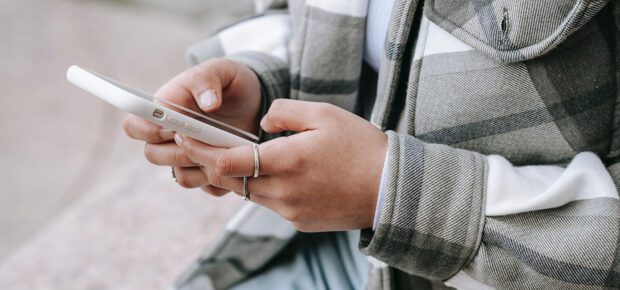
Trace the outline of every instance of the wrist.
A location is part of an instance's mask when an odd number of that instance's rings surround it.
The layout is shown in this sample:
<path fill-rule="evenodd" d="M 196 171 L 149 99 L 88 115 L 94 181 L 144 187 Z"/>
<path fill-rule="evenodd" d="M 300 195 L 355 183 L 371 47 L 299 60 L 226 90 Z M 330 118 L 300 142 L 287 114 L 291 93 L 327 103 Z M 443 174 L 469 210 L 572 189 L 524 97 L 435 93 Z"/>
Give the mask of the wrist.
<path fill-rule="evenodd" d="M 389 155 L 389 150 L 386 149 L 383 166 L 381 173 L 379 188 L 377 194 L 376 204 L 374 214 L 372 228 L 373 230 L 377 228 L 381 217 L 381 213 L 383 206 L 383 202 L 386 190 L 387 190 L 387 163 Z"/>
<path fill-rule="evenodd" d="M 374 228 L 380 216 L 380 212 L 382 203 L 382 189 L 384 186 L 386 172 L 385 171 L 385 161 L 387 160 L 388 146 L 387 136 L 382 133 L 382 138 L 376 154 L 373 172 L 372 184 L 368 187 L 369 191 L 368 193 L 370 202 L 366 221 L 363 228 Z"/>

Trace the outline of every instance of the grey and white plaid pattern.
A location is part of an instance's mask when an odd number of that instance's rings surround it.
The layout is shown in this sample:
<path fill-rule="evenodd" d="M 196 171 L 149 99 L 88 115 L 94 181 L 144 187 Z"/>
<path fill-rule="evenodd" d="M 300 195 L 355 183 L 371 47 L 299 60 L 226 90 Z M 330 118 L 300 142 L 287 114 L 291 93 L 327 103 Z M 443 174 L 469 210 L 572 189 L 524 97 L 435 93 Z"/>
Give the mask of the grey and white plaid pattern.
<path fill-rule="evenodd" d="M 620 288 L 620 205 L 617 199 L 601 198 L 574 201 L 561 207 L 505 216 L 485 217 L 484 212 L 487 163 L 483 154 L 500 154 L 517 165 L 564 164 L 579 152 L 592 151 L 607 162 L 609 171 L 616 184 L 620 184 L 620 97 L 618 90 L 620 75 L 620 3 L 601 0 L 480 0 L 425 0 L 397 0 L 386 40 L 384 61 L 380 71 L 377 95 L 371 121 L 383 130 L 393 130 L 399 122 L 404 125 L 406 135 L 389 131 L 388 186 L 378 227 L 373 231 L 364 229 L 360 241 L 361 251 L 386 263 L 370 269 L 368 289 L 431 289 L 443 287 L 441 282 L 461 272 L 488 286 L 500 289 L 587 289 Z M 355 108 L 361 70 L 365 15 L 325 8 L 338 1 L 324 0 L 295 0 L 288 3 L 292 29 L 287 60 L 267 53 L 246 52 L 229 57 L 247 64 L 259 75 L 267 102 L 279 97 L 329 102 L 350 110 Z M 288 240 L 268 234 L 239 235 L 240 229 L 230 226 L 227 234 L 178 283 L 180 289 L 224 289 L 249 276 L 275 256 Z M 196 62 L 226 53 L 215 37 L 191 49 L 189 58 Z M 345 0 L 352 6 L 365 6 L 366 0 Z M 277 227 L 287 223 L 283 220 L 272 219 L 270 225 Z M 245 247 L 262 254 L 253 256 L 239 250 Z M 440 46 L 447 39 L 455 45 Z"/>
<path fill-rule="evenodd" d="M 363 45 L 365 24 L 365 17 L 333 13 L 312 5 L 305 5 L 304 1 L 294 0 L 289 2 L 293 28 L 293 41 L 290 46 L 291 60 L 291 98 L 301 100 L 328 102 L 334 104 L 351 111 L 355 109 L 361 69 L 362 50 L 358 48 Z M 324 53 L 328 51 L 339 51 L 338 54 Z M 318 35 L 322 35 L 321 40 L 314 37 Z"/>
<path fill-rule="evenodd" d="M 595 14 L 607 4 L 607 0 L 574 1 L 570 0 L 527 0 L 521 1 L 499 0 L 483 0 L 479 1 L 459 0 L 455 1 L 435 0 L 427 0 L 425 4 L 425 13 L 430 19 L 458 37 L 464 39 L 479 51 L 488 56 L 499 61 L 512 62 L 527 60 L 545 53 L 553 49 L 584 24 Z"/>
<path fill-rule="evenodd" d="M 385 262 L 390 266 L 434 280 L 444 280 L 456 273 L 472 258 L 480 240 L 484 218 L 483 204 L 485 171 L 486 163 L 484 157 L 480 154 L 469 151 L 457 150 L 444 145 L 423 143 L 412 136 L 397 134 L 389 130 L 388 185 L 379 227 L 373 234 L 371 230 L 364 230 L 360 242 L 363 252 Z"/>

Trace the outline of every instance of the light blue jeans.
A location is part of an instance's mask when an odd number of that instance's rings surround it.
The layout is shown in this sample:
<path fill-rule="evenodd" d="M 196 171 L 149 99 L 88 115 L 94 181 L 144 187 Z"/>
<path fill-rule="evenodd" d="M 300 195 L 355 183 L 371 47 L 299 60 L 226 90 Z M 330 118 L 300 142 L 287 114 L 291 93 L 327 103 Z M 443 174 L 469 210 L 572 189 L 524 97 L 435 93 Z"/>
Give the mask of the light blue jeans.
<path fill-rule="evenodd" d="M 262 289 L 277 290 L 323 290 L 336 289 L 340 290 L 353 289 L 364 289 L 367 282 L 368 268 L 368 260 L 358 249 L 359 231 L 350 231 L 348 232 L 336 232 L 313 234 L 303 234 L 292 242 L 287 248 L 274 262 L 255 276 L 232 287 L 231 290 L 258 290 Z"/>

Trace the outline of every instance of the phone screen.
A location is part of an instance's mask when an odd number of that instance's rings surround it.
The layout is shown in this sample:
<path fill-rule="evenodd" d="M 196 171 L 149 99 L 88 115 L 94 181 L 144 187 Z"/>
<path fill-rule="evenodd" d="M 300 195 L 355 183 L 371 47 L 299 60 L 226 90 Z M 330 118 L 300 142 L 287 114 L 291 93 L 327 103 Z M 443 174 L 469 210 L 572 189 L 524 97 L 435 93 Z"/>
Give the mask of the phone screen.
<path fill-rule="evenodd" d="M 126 85 L 117 81 L 98 74 L 89 70 L 89 72 L 104 80 L 133 94 L 149 101 L 157 103 L 193 119 L 222 130 L 237 136 L 253 142 L 258 142 L 259 138 L 251 133 L 244 131 L 212 118 L 179 105 L 170 101 L 152 96 L 146 93 Z"/>

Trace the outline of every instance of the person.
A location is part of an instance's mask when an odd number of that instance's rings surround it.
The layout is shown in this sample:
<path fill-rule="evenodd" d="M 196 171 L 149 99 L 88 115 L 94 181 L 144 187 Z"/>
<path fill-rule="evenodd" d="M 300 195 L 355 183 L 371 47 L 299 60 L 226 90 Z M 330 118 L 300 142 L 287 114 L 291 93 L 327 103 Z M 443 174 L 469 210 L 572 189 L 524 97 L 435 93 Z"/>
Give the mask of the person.
<path fill-rule="evenodd" d="M 617 1 L 553 1 L 343 0 L 276 1 L 273 5 L 288 6 L 288 15 L 268 14 L 277 24 L 269 31 L 255 21 L 251 26 L 260 37 L 231 37 L 232 30 L 224 30 L 189 53 L 194 66 L 166 83 L 156 95 L 206 113 L 228 123 L 263 137 L 259 147 L 216 148 L 162 128 L 133 116 L 128 116 L 123 127 L 130 137 L 146 141 L 145 156 L 152 163 L 172 167 L 177 183 L 186 188 L 199 188 L 218 197 L 231 191 L 248 198 L 251 205 L 227 227 L 227 233 L 177 282 L 176 289 L 405 289 L 457 288 L 464 289 L 585 289 L 620 288 L 620 205 L 617 198 L 620 178 L 620 106 L 618 88 L 619 73 L 620 5 Z M 234 48 L 254 41 L 266 41 L 280 29 L 290 30 L 281 47 L 267 45 L 268 50 Z"/>

